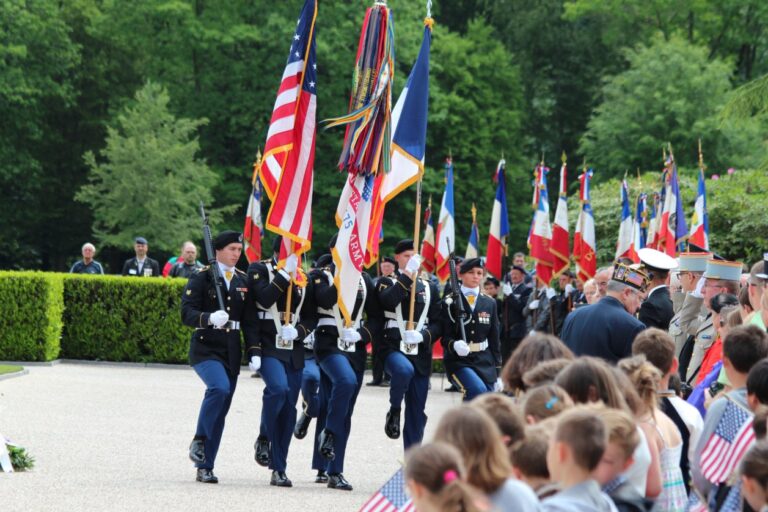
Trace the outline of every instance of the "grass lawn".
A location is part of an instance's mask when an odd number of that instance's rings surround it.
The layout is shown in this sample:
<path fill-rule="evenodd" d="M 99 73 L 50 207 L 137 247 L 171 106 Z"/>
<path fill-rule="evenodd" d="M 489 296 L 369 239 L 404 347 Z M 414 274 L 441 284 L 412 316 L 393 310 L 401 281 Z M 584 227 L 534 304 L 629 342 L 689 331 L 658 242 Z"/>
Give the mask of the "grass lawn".
<path fill-rule="evenodd" d="M 0 365 L 0 375 L 10 373 L 14 373 L 22 370 L 23 368 L 24 367 L 13 365 Z"/>

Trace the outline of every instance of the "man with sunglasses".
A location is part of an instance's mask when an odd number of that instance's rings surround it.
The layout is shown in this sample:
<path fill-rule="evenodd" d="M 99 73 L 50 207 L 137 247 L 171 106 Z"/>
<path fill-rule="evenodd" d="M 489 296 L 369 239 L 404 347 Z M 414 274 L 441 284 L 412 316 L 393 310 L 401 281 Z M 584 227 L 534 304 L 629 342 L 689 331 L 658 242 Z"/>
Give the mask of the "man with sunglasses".
<path fill-rule="evenodd" d="M 679 254 L 678 279 L 682 292 L 673 292 L 673 304 L 680 303 L 675 308 L 675 314 L 670 322 L 668 331 L 675 342 L 675 355 L 680 358 L 682 350 L 688 338 L 695 335 L 699 324 L 699 317 L 706 317 L 707 311 L 702 302 L 698 313 L 695 317 L 689 314 L 690 324 L 684 326 L 681 321 L 685 297 L 696 290 L 698 283 L 703 279 L 703 275 L 706 268 L 707 261 L 712 258 L 712 254 L 708 252 L 685 252 Z M 678 293 L 683 297 L 675 297 Z"/>

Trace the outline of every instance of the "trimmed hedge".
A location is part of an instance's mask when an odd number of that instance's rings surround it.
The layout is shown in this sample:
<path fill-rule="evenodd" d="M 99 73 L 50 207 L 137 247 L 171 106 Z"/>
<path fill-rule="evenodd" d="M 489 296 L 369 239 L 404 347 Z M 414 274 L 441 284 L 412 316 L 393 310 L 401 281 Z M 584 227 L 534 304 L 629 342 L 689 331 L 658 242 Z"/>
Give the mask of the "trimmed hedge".
<path fill-rule="evenodd" d="M 39 272 L 0 272 L 0 359 L 24 361 L 49 361 L 58 357 L 60 350 L 60 338 L 62 330 L 62 313 L 64 309 L 63 296 L 63 283 L 62 274 L 55 274 Z"/>
<path fill-rule="evenodd" d="M 102 276 L 68 275 L 64 282 L 64 302 L 65 306 L 61 356 L 65 358 L 119 361 L 182 363 L 187 361 L 190 330 L 181 323 L 180 304 L 186 279 L 163 279 Z"/>

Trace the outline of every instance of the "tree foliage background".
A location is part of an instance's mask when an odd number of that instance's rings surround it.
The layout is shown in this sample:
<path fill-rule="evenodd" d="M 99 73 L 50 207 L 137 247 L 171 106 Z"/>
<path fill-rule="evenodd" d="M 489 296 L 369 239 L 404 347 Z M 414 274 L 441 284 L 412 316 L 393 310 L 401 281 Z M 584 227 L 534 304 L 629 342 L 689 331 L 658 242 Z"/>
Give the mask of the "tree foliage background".
<path fill-rule="evenodd" d="M 708 177 L 736 166 L 733 182 L 745 186 L 743 168 L 766 163 L 765 109 L 755 108 L 753 117 L 720 115 L 734 90 L 768 73 L 768 4 L 758 0 L 452 0 L 434 1 L 434 33 L 424 199 L 431 195 L 437 211 L 443 186 L 442 161 L 451 152 L 456 166 L 457 251 L 461 253 L 469 233 L 471 204 L 475 201 L 484 246 L 494 193 L 491 175 L 502 152 L 506 158 L 511 250 L 523 249 L 531 213 L 529 204 L 533 166 L 542 158 L 555 169 L 564 150 L 573 166 L 585 160 L 596 168 L 596 184 L 640 167 L 651 174 L 661 168 L 661 145 L 671 141 L 682 166 L 695 166 L 697 138 L 703 138 Z M 66 269 L 77 258 L 83 241 L 94 240 L 112 271 L 131 249 L 128 240 L 137 235 L 150 236 L 150 251 L 162 260 L 192 227 L 165 215 L 164 205 L 133 199 L 89 196 L 89 171 L 115 166 L 111 152 L 120 151 L 123 173 L 146 178 L 147 198 L 168 192 L 145 171 L 145 152 L 114 147 L 118 140 L 111 135 L 136 105 L 136 95 L 148 81 L 167 91 L 167 113 L 176 122 L 188 119 L 185 160 L 199 179 L 193 188 L 176 190 L 176 204 L 207 199 L 211 208 L 227 208 L 215 228 L 242 228 L 254 155 L 264 140 L 288 45 L 302 0 L 140 0 L 135 2 L 96 0 L 5 0 L 0 8 L 0 179 L 4 200 L 0 202 L 0 268 Z M 367 2 L 320 2 L 317 23 L 318 119 L 345 114 L 358 36 Z M 396 27 L 396 63 L 395 94 L 399 94 L 418 50 L 423 27 L 423 0 L 390 0 Z M 333 211 L 344 179 L 335 168 L 341 145 L 342 129 L 318 132 L 314 205 L 317 212 Z M 388 208 L 384 250 L 412 231 L 414 190 L 407 190 Z M 323 214 L 314 218 L 314 247 L 324 248 L 334 229 L 332 216 Z M 724 225 L 713 219 L 713 239 L 736 235 Z M 732 222 L 732 212 L 711 200 L 709 210 Z M 597 220 L 607 236 L 616 220 Z M 753 231 L 751 239 L 768 239 L 766 231 Z M 756 253 L 751 244 L 736 256 Z M 118 217 L 119 222 L 107 230 L 105 221 Z M 135 126 L 149 126 L 151 120 L 136 119 Z"/>

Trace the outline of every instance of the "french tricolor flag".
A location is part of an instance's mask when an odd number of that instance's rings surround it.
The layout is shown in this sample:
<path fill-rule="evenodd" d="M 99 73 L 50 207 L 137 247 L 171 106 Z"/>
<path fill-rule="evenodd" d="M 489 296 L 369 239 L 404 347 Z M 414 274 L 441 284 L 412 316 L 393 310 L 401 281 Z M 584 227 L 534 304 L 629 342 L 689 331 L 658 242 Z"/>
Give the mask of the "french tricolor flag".
<path fill-rule="evenodd" d="M 629 258 L 636 263 L 639 262 L 638 255 L 633 253 L 633 219 L 629 199 L 628 185 L 625 178 L 622 182 L 620 191 L 622 208 L 621 218 L 617 243 L 616 255 L 616 259 L 625 258 Z"/>
<path fill-rule="evenodd" d="M 707 251 L 709 250 L 708 238 L 709 234 L 708 217 L 706 201 L 706 192 L 704 172 L 700 169 L 698 184 L 698 190 L 693 213 L 691 230 L 689 238 L 689 242 Z"/>
<path fill-rule="evenodd" d="M 593 171 L 592 169 L 585 169 L 583 173 L 579 178 L 580 182 L 580 196 L 581 208 L 575 229 L 573 249 L 573 257 L 576 263 L 577 274 L 580 281 L 585 282 L 595 276 L 597 266 L 596 257 L 596 244 L 594 220 L 593 214 L 590 202 L 591 198 L 590 188 Z"/>
<path fill-rule="evenodd" d="M 553 257 L 553 267 L 554 277 L 558 276 L 568 269 L 570 252 L 569 245 L 569 229 L 567 199 L 567 168 L 564 160 L 560 173 L 560 186 L 558 202 L 552 232 L 552 240 L 550 251 Z"/>
<path fill-rule="evenodd" d="M 647 194 L 641 193 L 638 198 L 636 208 L 636 212 L 633 227 L 633 240 L 632 245 L 634 254 L 639 255 L 639 250 L 645 248 L 648 232 L 648 222 L 647 217 L 648 213 L 647 208 Z"/>
<path fill-rule="evenodd" d="M 476 208 L 473 202 L 472 209 L 472 224 L 469 238 L 465 254 L 465 259 L 476 258 L 479 256 L 479 232 L 476 220 Z"/>
<path fill-rule="evenodd" d="M 538 195 L 539 197 L 538 204 L 534 214 L 534 220 L 530 238 L 531 242 L 530 253 L 531 257 L 536 261 L 536 276 L 538 281 L 543 285 L 548 286 L 552 277 L 552 255 L 550 251 L 552 232 L 550 223 L 549 206 L 546 178 L 546 176 L 550 170 L 541 164 L 537 168 L 537 181 L 536 185 L 539 191 Z"/>
<path fill-rule="evenodd" d="M 497 187 L 496 194 L 493 206 L 487 246 L 486 264 L 486 268 L 489 273 L 501 280 L 503 276 L 502 260 L 506 250 L 506 238 L 509 233 L 509 224 L 506 199 L 505 186 L 505 160 L 503 159 L 498 163 L 494 178 L 497 183 Z"/>
<path fill-rule="evenodd" d="M 431 273 L 434 273 L 436 264 L 435 259 L 435 234 L 431 209 L 432 211 L 432 202 L 430 196 L 427 208 L 424 215 L 426 226 L 422 243 L 421 250 L 422 265 L 424 269 Z"/>
<path fill-rule="evenodd" d="M 450 275 L 450 271 L 448 263 L 451 254 L 455 249 L 454 195 L 453 190 L 453 168 L 452 159 L 449 157 L 446 161 L 446 185 L 442 200 L 438 223 L 436 238 L 436 274 L 441 282 L 447 281 Z"/>

